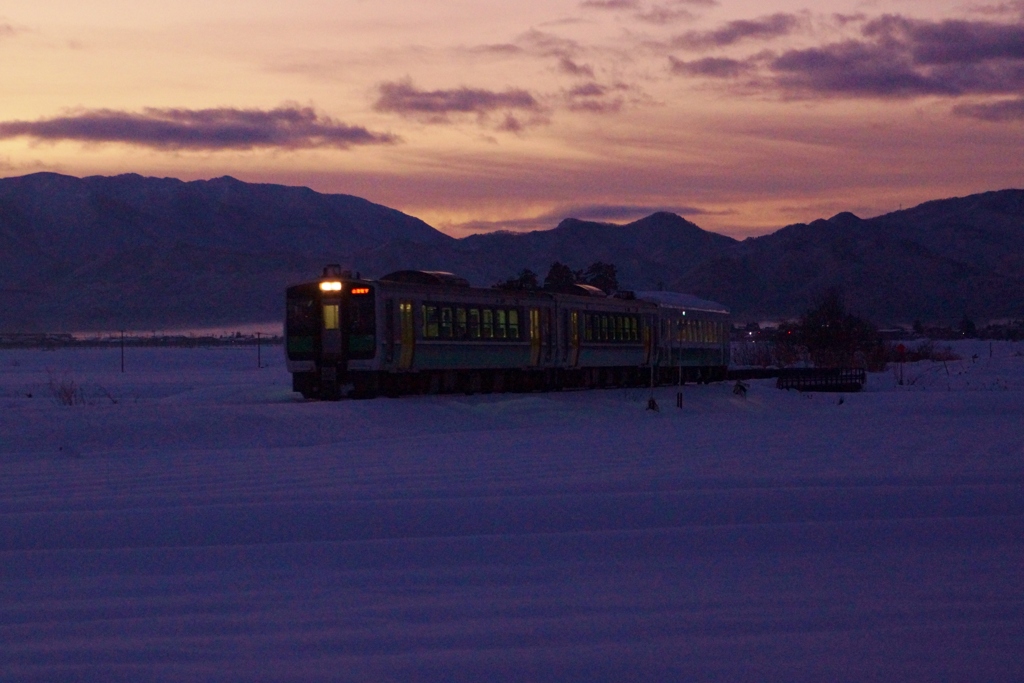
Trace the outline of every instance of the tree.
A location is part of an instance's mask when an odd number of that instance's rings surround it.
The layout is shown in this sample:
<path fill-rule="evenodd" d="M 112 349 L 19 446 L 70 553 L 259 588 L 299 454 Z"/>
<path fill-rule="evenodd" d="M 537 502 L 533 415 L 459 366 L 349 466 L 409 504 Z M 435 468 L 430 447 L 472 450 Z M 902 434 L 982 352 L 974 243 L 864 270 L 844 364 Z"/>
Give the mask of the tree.
<path fill-rule="evenodd" d="M 523 269 L 518 276 L 497 283 L 493 286 L 498 289 L 513 291 L 523 291 L 539 289 L 539 283 L 537 274 L 529 269 Z"/>
<path fill-rule="evenodd" d="M 610 294 L 618 290 L 619 286 L 617 278 L 617 269 L 615 265 L 598 261 L 590 265 L 582 275 L 581 281 L 593 286 L 597 287 Z"/>
<path fill-rule="evenodd" d="M 544 281 L 544 288 L 555 290 L 568 288 L 576 283 L 576 278 L 574 272 L 566 265 L 557 261 L 552 264 Z"/>
<path fill-rule="evenodd" d="M 806 347 L 815 365 L 819 367 L 839 367 L 866 364 L 873 367 L 877 358 L 884 358 L 876 326 L 868 321 L 847 312 L 841 291 L 837 288 L 829 288 L 815 307 L 807 311 L 797 327 L 798 342 Z"/>

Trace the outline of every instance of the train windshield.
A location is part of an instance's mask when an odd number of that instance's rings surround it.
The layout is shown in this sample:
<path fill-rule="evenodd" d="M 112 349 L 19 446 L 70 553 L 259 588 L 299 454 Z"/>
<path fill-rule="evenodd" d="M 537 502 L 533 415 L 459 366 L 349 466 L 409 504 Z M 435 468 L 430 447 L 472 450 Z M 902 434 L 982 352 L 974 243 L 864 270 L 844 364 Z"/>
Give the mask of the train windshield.
<path fill-rule="evenodd" d="M 315 346 L 315 338 L 319 331 L 319 319 L 316 301 L 312 296 L 302 295 L 291 295 L 287 297 L 286 310 L 286 348 L 288 357 L 293 360 L 312 359 Z"/>
<path fill-rule="evenodd" d="M 310 297 L 290 297 L 287 302 L 286 330 L 288 335 L 308 335 L 315 334 L 319 328 L 319 323 L 314 299 Z"/>

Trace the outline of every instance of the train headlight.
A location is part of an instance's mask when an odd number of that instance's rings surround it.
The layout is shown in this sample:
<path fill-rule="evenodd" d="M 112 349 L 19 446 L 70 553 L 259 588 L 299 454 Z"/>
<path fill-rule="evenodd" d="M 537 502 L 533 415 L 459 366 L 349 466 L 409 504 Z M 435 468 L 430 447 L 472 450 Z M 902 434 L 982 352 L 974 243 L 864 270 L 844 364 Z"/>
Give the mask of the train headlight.
<path fill-rule="evenodd" d="M 340 292 L 342 288 L 342 283 L 338 281 L 322 281 L 319 286 L 321 291 L 328 292 Z"/>

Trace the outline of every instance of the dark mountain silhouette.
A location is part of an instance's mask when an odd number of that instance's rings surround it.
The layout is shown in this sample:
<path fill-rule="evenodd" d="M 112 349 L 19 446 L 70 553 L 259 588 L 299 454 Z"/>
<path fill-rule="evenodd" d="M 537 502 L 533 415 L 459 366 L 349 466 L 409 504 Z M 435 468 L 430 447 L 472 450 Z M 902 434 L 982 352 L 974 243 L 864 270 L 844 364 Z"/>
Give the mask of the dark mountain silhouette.
<path fill-rule="evenodd" d="M 1024 316 L 1024 190 L 1008 190 L 930 202 L 914 208 L 866 220 L 844 212 L 830 219 L 788 226 L 774 233 L 739 243 L 671 280 L 670 286 L 704 296 L 714 296 L 731 307 L 737 317 L 793 317 L 808 309 L 828 287 L 839 286 L 852 310 L 881 323 L 904 323 L 916 320 L 951 323 L 966 315 L 981 320 Z"/>
<path fill-rule="evenodd" d="M 392 240 L 436 248 L 455 241 L 416 218 L 353 196 L 320 194 L 306 188 L 244 183 L 229 177 L 196 182 L 128 176 L 78 178 L 49 173 L 0 180 L 0 330 L 67 330 L 166 327 L 274 320 L 278 316 L 284 286 L 316 275 L 325 261 L 341 261 L 345 266 L 358 267 L 358 255 Z"/>
<path fill-rule="evenodd" d="M 848 212 L 741 242 L 709 232 L 674 214 L 658 213 L 625 225 L 566 219 L 553 229 L 522 234 L 491 233 L 454 240 L 415 218 L 356 197 L 320 194 L 306 188 L 244 183 L 228 177 L 192 182 L 132 175 L 82 178 L 45 173 L 0 180 L 0 331 L 67 331 L 97 329 L 150 329 L 272 321 L 280 318 L 284 286 L 315 277 L 326 262 L 337 262 L 372 278 L 404 267 L 455 271 L 477 285 L 489 285 L 529 268 L 543 276 L 554 260 L 579 269 L 598 261 L 615 263 L 623 288 L 681 290 L 727 304 L 739 320 L 797 316 L 833 285 L 841 288 L 851 311 L 882 323 L 958 322 L 965 314 L 980 322 L 993 318 L 1024 317 L 1024 190 L 1009 190 L 936 201 L 864 221 Z"/>
<path fill-rule="evenodd" d="M 620 281 L 635 289 L 654 289 L 712 256 L 738 243 L 734 239 L 702 230 L 694 224 L 674 214 L 659 212 L 637 221 L 624 225 L 583 221 L 571 218 L 563 220 L 555 229 L 522 234 L 498 233 L 470 236 L 458 241 L 457 249 L 477 262 L 493 264 L 489 271 L 488 285 L 527 267 L 543 275 L 554 260 L 578 269 L 597 261 L 614 263 L 618 269 Z"/>

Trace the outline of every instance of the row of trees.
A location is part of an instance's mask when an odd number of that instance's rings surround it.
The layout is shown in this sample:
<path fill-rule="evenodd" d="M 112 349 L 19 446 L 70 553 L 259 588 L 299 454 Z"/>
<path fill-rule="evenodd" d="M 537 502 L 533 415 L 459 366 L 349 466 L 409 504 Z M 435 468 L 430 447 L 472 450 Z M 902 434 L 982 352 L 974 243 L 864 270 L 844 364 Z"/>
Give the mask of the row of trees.
<path fill-rule="evenodd" d="M 619 289 L 616 265 L 597 261 L 583 270 L 573 270 L 568 266 L 557 261 L 550 266 L 542 286 L 537 273 L 529 269 L 524 269 L 515 277 L 496 283 L 494 288 L 517 291 L 545 289 L 554 291 L 567 289 L 576 284 L 587 284 L 598 288 L 610 294 Z"/>
<path fill-rule="evenodd" d="M 798 323 L 780 327 L 776 343 L 780 354 L 784 356 L 788 353 L 795 358 L 804 350 L 816 367 L 865 367 L 870 370 L 884 369 L 886 358 L 886 349 L 879 335 L 876 325 L 847 311 L 841 291 L 836 288 L 830 288 L 814 307 L 807 311 Z"/>

